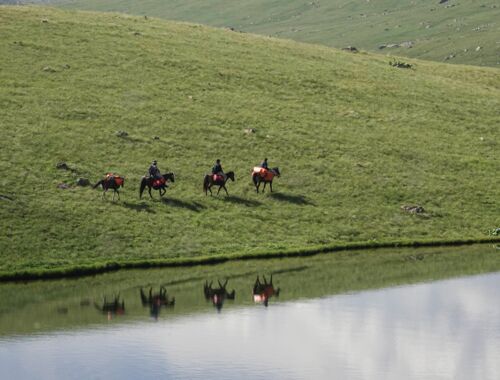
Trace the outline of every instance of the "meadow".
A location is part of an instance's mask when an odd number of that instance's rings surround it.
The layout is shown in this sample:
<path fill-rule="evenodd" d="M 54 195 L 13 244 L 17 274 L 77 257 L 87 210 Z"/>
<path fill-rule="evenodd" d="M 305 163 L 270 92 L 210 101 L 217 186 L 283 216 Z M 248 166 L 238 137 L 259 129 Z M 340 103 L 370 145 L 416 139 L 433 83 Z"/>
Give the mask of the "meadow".
<path fill-rule="evenodd" d="M 500 67 L 500 23 L 500 5 L 494 1 L 450 0 L 440 4 L 439 0 L 385 0 L 369 1 L 317 0 L 313 1 L 291 0 L 231 0 L 213 0 L 209 2 L 202 0 L 148 0 L 144 1 L 124 0 L 52 0 L 51 3 L 63 8 L 123 12 L 138 15 L 145 15 L 199 23 L 221 27 L 230 27 L 240 31 L 259 34 L 340 48 L 354 46 L 360 49 L 392 55 L 399 55 L 442 62 Z M 384 49 L 380 50 L 380 46 L 391 46 Z"/>
<path fill-rule="evenodd" d="M 392 68 L 387 57 L 369 53 L 354 54 L 325 47 L 190 24 L 110 13 L 70 12 L 50 8 L 1 6 L 0 11 L 0 174 L 0 271 L 3 276 L 69 272 L 79 268 L 113 268 L 125 263 L 138 265 L 250 255 L 273 255 L 331 250 L 338 247 L 478 241 L 491 238 L 488 232 L 500 226 L 498 165 L 500 78 L 499 70 L 405 59 L 413 69 Z M 153 159 L 157 159 L 162 172 L 174 171 L 177 177 L 163 200 L 138 199 L 139 182 Z M 206 197 L 202 190 L 202 179 L 218 157 L 226 170 L 236 171 L 236 182 L 228 184 L 229 196 Z M 96 182 L 108 171 L 127 177 L 120 201 L 102 200 L 100 191 L 75 185 L 80 176 Z M 265 157 L 283 172 L 274 183 L 275 193 L 256 194 L 250 180 L 250 170 Z M 416 215 L 402 211 L 400 206 L 420 204 L 426 211 Z M 66 162 L 70 170 L 57 169 L 58 162 Z"/>

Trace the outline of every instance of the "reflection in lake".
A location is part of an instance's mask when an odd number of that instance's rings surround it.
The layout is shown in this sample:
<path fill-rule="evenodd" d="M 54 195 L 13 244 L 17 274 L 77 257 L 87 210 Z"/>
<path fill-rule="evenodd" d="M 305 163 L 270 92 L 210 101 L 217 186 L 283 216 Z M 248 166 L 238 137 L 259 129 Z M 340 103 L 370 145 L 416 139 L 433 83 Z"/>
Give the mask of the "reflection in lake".
<path fill-rule="evenodd" d="M 149 308 L 151 317 L 158 319 L 160 313 L 161 307 L 173 307 L 175 304 L 175 297 L 169 297 L 165 287 L 161 286 L 159 293 L 153 294 L 153 290 L 151 286 L 147 297 L 142 288 L 141 287 L 140 293 L 142 305 Z"/>
<path fill-rule="evenodd" d="M 273 278 L 271 274 L 269 283 L 264 275 L 263 277 L 263 282 L 260 281 L 260 277 L 258 275 L 253 288 L 253 294 L 254 302 L 259 303 L 263 303 L 267 307 L 270 298 L 274 296 L 279 297 L 280 292 L 280 288 L 275 289 L 273 283 Z"/>
<path fill-rule="evenodd" d="M 500 301 L 497 296 L 500 285 L 500 273 L 372 290 L 400 283 L 403 272 L 405 281 L 416 282 L 443 276 L 470 274 L 470 265 L 462 266 L 463 260 L 449 260 L 464 254 L 460 249 L 418 250 L 424 260 L 406 260 L 416 252 L 342 253 L 298 259 L 238 262 L 206 267 L 161 269 L 145 271 L 123 271 L 78 279 L 0 285 L 0 366 L 2 379 L 79 379 L 83 378 L 114 379 L 234 379 L 420 379 L 500 379 Z M 467 254 L 476 256 L 481 265 L 490 260 L 497 260 L 497 250 L 485 247 L 467 247 Z M 206 297 L 217 308 L 216 293 L 226 300 L 230 294 L 234 299 L 222 314 L 208 311 Z M 255 304 L 257 295 L 258 303 L 272 300 L 272 307 L 265 308 Z M 386 263 L 382 270 L 374 264 L 378 259 Z M 146 306 L 157 321 L 152 321 L 145 311 Z M 207 279 L 220 279 L 215 287 Z M 276 299 L 280 288 L 286 289 Z"/>
<path fill-rule="evenodd" d="M 220 312 L 223 306 L 226 299 L 231 300 L 235 300 L 235 291 L 233 288 L 232 292 L 228 292 L 226 288 L 228 282 L 227 278 L 223 284 L 218 279 L 219 288 L 213 288 L 212 286 L 213 282 L 208 283 L 208 281 L 205 282 L 204 287 L 204 294 L 206 300 L 211 300 L 214 307 Z"/>
<path fill-rule="evenodd" d="M 120 301 L 120 296 L 114 296 L 112 301 L 108 301 L 104 295 L 102 302 L 98 304 L 98 302 L 94 303 L 95 308 L 103 314 L 105 314 L 110 321 L 113 317 L 117 315 L 121 315 L 125 314 L 125 304 L 123 300 Z"/>

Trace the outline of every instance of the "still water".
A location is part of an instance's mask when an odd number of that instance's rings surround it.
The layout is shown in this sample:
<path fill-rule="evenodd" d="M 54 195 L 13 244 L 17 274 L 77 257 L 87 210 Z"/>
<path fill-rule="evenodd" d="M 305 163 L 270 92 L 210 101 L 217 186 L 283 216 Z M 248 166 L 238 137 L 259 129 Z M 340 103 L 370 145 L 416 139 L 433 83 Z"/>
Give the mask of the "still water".
<path fill-rule="evenodd" d="M 205 268 L 121 272 L 81 279 L 21 284 L 0 285 L 0 379 L 320 379 L 500 379 L 500 273 L 471 276 L 378 289 L 346 291 L 339 287 L 339 262 L 332 263 L 328 257 L 268 262 L 235 263 Z M 263 284 L 262 269 L 273 272 L 273 286 L 267 271 L 267 285 L 254 286 L 257 272 Z M 226 280 L 216 278 L 218 273 L 227 274 L 226 292 L 218 292 Z M 236 296 L 230 299 L 233 288 Z"/>

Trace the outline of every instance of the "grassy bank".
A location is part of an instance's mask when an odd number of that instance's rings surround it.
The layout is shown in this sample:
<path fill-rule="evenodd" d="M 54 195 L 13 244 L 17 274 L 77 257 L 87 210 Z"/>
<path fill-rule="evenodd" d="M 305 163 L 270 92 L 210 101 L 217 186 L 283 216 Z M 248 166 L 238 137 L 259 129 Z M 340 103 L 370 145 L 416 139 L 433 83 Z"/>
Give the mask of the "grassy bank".
<path fill-rule="evenodd" d="M 500 226 L 497 165 L 500 115 L 500 79 L 498 70 L 414 61 L 415 70 L 391 68 L 386 57 L 368 54 L 355 55 L 325 48 L 185 24 L 112 14 L 74 13 L 44 8 L 0 7 L 0 104 L 3 113 L 0 122 L 0 271 L 4 274 L 45 272 L 107 265 L 113 263 L 188 260 L 224 255 L 287 252 L 356 244 L 382 244 L 386 242 L 476 240 L 488 237 L 488 230 Z M 177 176 L 164 201 L 138 200 L 138 183 L 152 159 L 158 159 L 162 171 L 173 170 Z M 88 177 L 93 183 L 110 170 L 127 176 L 121 202 L 102 201 L 98 191 L 74 185 L 78 177 Z M 219 156 L 226 170 L 236 171 L 236 182 L 229 184 L 230 197 L 204 197 L 201 179 Z M 281 169 L 283 176 L 275 181 L 276 194 L 255 194 L 248 173 L 264 156 Z M 427 212 L 418 215 L 402 212 L 401 205 L 421 204 Z M 71 170 L 56 169 L 59 161 L 67 162 Z M 117 137 L 118 130 L 127 131 L 128 137 Z M 60 183 L 69 184 L 69 190 L 58 189 Z M 250 127 L 255 133 L 244 133 Z"/>
<path fill-rule="evenodd" d="M 444 241 L 414 241 L 375 243 L 353 243 L 342 245 L 326 245 L 301 249 L 276 251 L 272 252 L 268 251 L 236 254 L 225 254 L 221 253 L 214 256 L 204 256 L 184 258 L 141 260 L 128 260 L 120 262 L 115 261 L 105 262 L 95 262 L 91 265 L 75 265 L 64 267 L 44 269 L 21 270 L 17 271 L 0 273 L 0 282 L 36 280 L 79 277 L 111 272 L 122 269 L 143 269 L 169 267 L 188 267 L 219 264 L 227 262 L 283 258 L 306 257 L 335 252 L 386 249 L 390 248 L 399 250 L 406 248 L 445 247 L 492 243 L 493 244 L 500 243 L 500 238 L 487 238 L 483 239 Z M 486 251 L 490 248 L 482 248 Z"/>
<path fill-rule="evenodd" d="M 189 21 L 222 27 L 232 27 L 238 30 L 340 48 L 350 45 L 362 49 L 437 61 L 500 67 L 500 51 L 498 36 L 500 32 L 500 6 L 493 1 L 478 2 L 474 0 L 448 1 L 442 4 L 434 0 L 409 1 L 405 0 L 350 1 L 334 0 L 323 1 L 277 0 L 271 2 L 264 0 L 213 0 L 208 3 L 204 0 L 155 0 L 141 1 L 119 0 L 53 0 L 52 3 L 65 8 L 101 11 L 116 11 L 139 15 L 151 15 L 168 19 Z M 394 46 L 379 50 L 381 45 L 396 45 L 411 41 L 411 45 Z"/>

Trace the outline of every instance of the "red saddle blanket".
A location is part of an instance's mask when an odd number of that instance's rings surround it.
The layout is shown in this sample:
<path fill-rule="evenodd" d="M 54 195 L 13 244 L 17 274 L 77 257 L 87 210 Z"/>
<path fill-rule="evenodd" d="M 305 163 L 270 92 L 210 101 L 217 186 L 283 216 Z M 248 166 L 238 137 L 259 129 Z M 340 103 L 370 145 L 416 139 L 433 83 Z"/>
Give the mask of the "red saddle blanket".
<path fill-rule="evenodd" d="M 118 186 L 123 186 L 124 180 L 125 179 L 121 176 L 111 173 L 107 173 L 106 175 L 106 179 L 108 180 L 113 179 Z"/>
<path fill-rule="evenodd" d="M 165 185 L 166 181 L 164 178 L 157 178 L 159 179 L 154 179 L 152 184 L 155 189 L 160 187 L 164 185 Z"/>
<path fill-rule="evenodd" d="M 216 182 L 223 182 L 224 180 L 224 176 L 219 174 L 214 174 L 213 177 L 213 181 Z"/>

